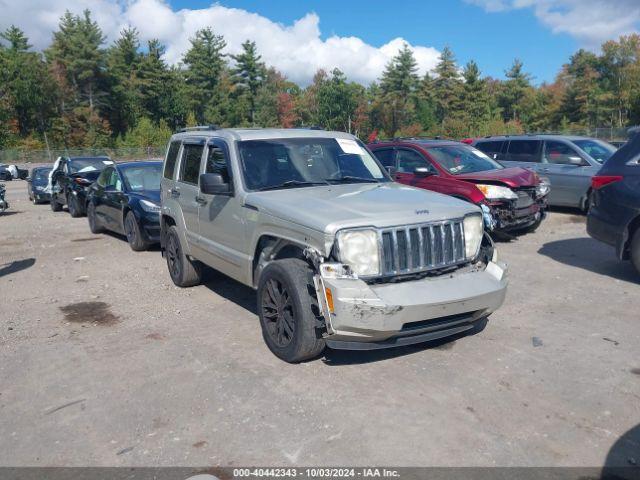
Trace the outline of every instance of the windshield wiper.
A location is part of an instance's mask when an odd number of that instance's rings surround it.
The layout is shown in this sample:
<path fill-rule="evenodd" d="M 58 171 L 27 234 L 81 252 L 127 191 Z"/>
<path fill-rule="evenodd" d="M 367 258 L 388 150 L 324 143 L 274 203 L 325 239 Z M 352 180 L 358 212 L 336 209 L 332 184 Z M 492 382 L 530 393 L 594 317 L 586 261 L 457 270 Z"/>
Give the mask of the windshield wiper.
<path fill-rule="evenodd" d="M 263 191 L 279 189 L 289 188 L 293 187 L 306 186 L 329 185 L 329 183 L 325 181 L 325 182 L 320 181 L 320 182 L 303 181 L 293 180 L 289 180 L 277 185 L 266 186 L 258 189 L 258 191 Z"/>
<path fill-rule="evenodd" d="M 334 178 L 326 179 L 327 182 L 348 183 L 379 183 L 380 181 L 374 178 L 369 178 L 354 176 L 347 175 L 338 178 Z"/>

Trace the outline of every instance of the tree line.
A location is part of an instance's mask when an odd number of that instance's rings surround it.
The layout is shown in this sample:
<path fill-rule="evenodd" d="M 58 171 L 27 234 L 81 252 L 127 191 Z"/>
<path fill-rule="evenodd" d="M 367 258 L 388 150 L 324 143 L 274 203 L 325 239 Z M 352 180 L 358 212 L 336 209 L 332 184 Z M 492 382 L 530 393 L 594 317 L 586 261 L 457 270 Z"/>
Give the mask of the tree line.
<path fill-rule="evenodd" d="M 484 76 L 473 60 L 460 68 L 452 51 L 446 46 L 434 71 L 421 77 L 412 50 L 405 44 L 371 85 L 365 86 L 349 80 L 339 69 L 319 70 L 305 89 L 263 62 L 254 41 L 246 40 L 239 55 L 225 54 L 226 40 L 209 27 L 196 31 L 179 65 L 168 65 L 164 59 L 165 47 L 156 39 L 142 45 L 136 28 L 125 28 L 115 42 L 107 46 L 105 36 L 88 11 L 78 16 L 67 11 L 61 18 L 50 45 L 42 52 L 34 51 L 23 31 L 14 25 L 0 34 L 0 148 L 42 149 L 46 147 L 57 148 L 162 146 L 176 128 L 201 124 L 214 124 L 225 127 L 285 127 L 314 126 L 352 132 L 361 138 L 427 135 L 455 138 L 536 131 L 561 131 L 599 127 L 620 127 L 640 123 L 640 38 L 634 34 L 604 43 L 599 54 L 579 49 L 562 67 L 553 82 L 536 86 L 520 60 L 515 59 L 502 80 Z"/>

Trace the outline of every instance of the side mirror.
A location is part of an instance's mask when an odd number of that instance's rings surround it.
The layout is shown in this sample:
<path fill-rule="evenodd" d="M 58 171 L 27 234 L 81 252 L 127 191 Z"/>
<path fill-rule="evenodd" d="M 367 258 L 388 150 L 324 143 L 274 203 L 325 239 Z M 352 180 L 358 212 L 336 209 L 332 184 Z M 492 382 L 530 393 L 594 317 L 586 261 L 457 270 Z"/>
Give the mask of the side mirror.
<path fill-rule="evenodd" d="M 216 195 L 229 195 L 231 191 L 229 183 L 225 183 L 225 182 L 221 174 L 213 173 L 206 173 L 200 175 L 199 179 L 201 192 L 205 194 Z"/>
<path fill-rule="evenodd" d="M 433 173 L 429 168 L 425 167 L 418 167 L 416 168 L 415 168 L 413 173 L 417 176 L 420 177 L 426 177 L 434 175 L 434 171 Z"/>
<path fill-rule="evenodd" d="M 584 160 L 581 157 L 577 156 L 570 156 L 569 158 L 568 156 L 569 164 L 579 166 L 581 166 L 585 164 Z"/>

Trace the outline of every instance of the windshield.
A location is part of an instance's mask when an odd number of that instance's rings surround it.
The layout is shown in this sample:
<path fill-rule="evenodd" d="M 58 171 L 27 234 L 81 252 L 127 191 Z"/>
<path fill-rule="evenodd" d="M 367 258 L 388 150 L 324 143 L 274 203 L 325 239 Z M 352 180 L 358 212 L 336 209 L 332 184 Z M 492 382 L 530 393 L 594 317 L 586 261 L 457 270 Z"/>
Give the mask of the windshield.
<path fill-rule="evenodd" d="M 160 164 L 132 166 L 121 168 L 127 190 L 135 192 L 140 191 L 159 190 L 162 172 L 162 164 Z"/>
<path fill-rule="evenodd" d="M 35 183 L 44 183 L 48 182 L 48 176 L 51 170 L 51 168 L 46 168 L 48 169 L 39 169 L 34 171 L 33 174 L 32 181 Z"/>
<path fill-rule="evenodd" d="M 430 147 L 428 151 L 442 167 L 450 173 L 454 175 L 479 172 L 505 168 L 479 150 L 475 148 L 463 145 L 451 145 L 449 146 Z"/>
<path fill-rule="evenodd" d="M 616 150 L 614 146 L 602 141 L 588 139 L 583 140 L 573 140 L 573 143 L 584 151 L 597 162 L 602 163 L 610 158 Z"/>
<path fill-rule="evenodd" d="M 242 141 L 238 143 L 243 175 L 248 190 L 260 190 L 339 183 L 373 183 L 389 181 L 381 166 L 364 148 L 361 143 L 351 139 L 319 138 L 290 138 L 285 139 L 277 139 Z"/>
<path fill-rule="evenodd" d="M 112 161 L 105 157 L 101 158 L 75 158 L 70 160 L 69 165 L 69 173 L 80 173 L 94 171 L 101 171 L 105 166 L 113 163 Z"/>

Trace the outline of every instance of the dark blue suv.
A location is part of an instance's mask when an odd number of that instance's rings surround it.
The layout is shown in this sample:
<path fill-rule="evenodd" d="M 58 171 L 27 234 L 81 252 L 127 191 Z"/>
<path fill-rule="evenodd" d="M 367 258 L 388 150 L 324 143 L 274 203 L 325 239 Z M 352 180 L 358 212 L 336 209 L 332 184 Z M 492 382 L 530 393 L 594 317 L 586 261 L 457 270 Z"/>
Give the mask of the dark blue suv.
<path fill-rule="evenodd" d="M 640 273 L 640 132 L 636 131 L 631 139 L 610 158 L 604 164 L 598 173 L 592 179 L 592 187 L 591 206 L 587 220 L 587 230 L 590 236 L 605 243 L 615 246 L 618 257 L 622 260 L 631 260 L 636 270 Z"/>

